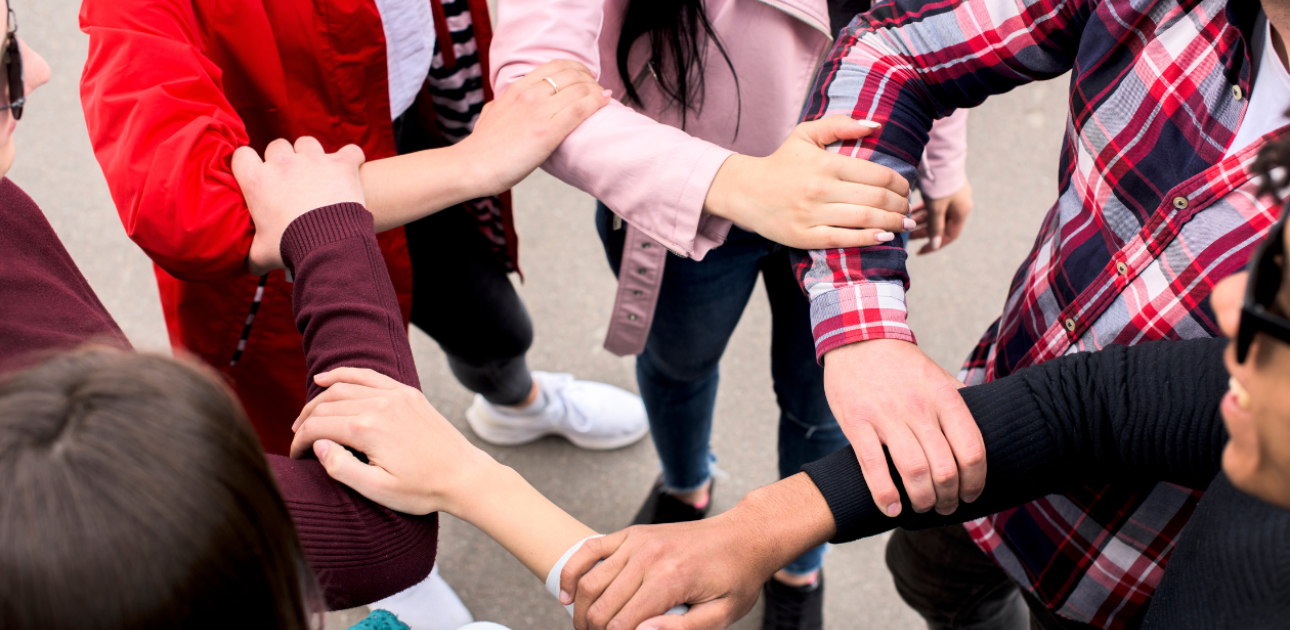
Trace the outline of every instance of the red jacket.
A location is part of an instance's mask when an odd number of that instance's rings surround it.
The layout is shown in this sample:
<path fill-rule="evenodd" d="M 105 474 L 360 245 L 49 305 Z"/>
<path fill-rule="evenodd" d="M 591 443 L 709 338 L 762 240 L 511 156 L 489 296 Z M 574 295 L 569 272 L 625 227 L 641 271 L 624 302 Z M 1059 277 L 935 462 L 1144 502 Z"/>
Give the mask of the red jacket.
<path fill-rule="evenodd" d="M 305 364 L 301 338 L 292 319 L 291 288 L 280 270 L 262 279 L 246 272 L 245 259 L 254 233 L 250 217 L 230 166 L 234 149 L 248 144 L 260 152 L 272 139 L 314 135 L 329 152 L 355 142 L 371 160 L 395 155 L 384 33 L 374 0 L 85 0 L 80 13 L 81 28 L 90 36 L 90 49 L 81 84 L 81 95 L 91 141 L 127 233 L 153 260 L 172 346 L 196 355 L 225 374 L 244 404 L 268 453 L 286 453 L 291 439 L 290 425 L 304 404 Z M 410 315 L 412 280 L 404 231 L 401 227 L 378 235 L 406 324 Z M 484 0 L 467 0 L 481 59 L 484 64 L 491 34 Z M 433 0 L 440 51 L 448 38 L 442 2 Z M 442 59 L 450 64 L 458 57 L 449 49 Z"/>

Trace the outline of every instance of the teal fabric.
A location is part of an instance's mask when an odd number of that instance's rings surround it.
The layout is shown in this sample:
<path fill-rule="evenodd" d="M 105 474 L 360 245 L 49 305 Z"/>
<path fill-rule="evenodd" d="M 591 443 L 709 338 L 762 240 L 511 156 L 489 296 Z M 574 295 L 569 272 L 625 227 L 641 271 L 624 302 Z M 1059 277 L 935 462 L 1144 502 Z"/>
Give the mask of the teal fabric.
<path fill-rule="evenodd" d="M 394 614 L 384 610 L 375 610 L 367 617 L 356 625 L 352 626 L 349 630 L 410 630 L 409 626 L 400 621 Z"/>

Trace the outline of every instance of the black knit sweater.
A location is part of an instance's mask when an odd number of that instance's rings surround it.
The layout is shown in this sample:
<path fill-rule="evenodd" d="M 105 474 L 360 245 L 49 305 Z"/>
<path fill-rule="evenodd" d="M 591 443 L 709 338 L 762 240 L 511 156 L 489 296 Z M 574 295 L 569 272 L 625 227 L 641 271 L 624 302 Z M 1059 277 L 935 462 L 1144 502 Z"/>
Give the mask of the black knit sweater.
<path fill-rule="evenodd" d="M 962 389 L 961 394 L 981 429 L 986 446 L 988 475 L 985 490 L 974 504 L 964 504 L 951 516 L 914 513 L 893 465 L 890 470 L 900 490 L 903 508 L 899 518 L 887 518 L 875 506 L 851 447 L 804 467 L 827 501 L 838 526 L 834 542 L 846 542 L 899 527 L 914 529 L 959 523 L 1024 504 L 1031 500 L 1087 483 L 1103 481 L 1167 481 L 1193 488 L 1208 488 L 1169 563 L 1143 627 L 1160 628 L 1290 627 L 1290 513 L 1238 492 L 1221 474 L 1221 456 L 1227 437 L 1218 409 L 1229 378 L 1221 361 L 1226 339 L 1210 339 L 1180 342 L 1158 342 L 1067 356 L 984 385 Z"/>

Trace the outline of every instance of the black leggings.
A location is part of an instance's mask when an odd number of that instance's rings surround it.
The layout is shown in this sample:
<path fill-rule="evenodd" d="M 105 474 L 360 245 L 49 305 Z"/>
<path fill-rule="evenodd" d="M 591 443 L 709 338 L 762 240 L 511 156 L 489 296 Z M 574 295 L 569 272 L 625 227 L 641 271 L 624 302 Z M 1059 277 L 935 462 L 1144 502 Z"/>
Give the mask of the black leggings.
<path fill-rule="evenodd" d="M 490 243 L 479 230 L 477 220 L 466 208 L 457 205 L 406 225 L 408 248 L 413 270 L 412 323 L 434 339 L 445 352 L 451 370 L 462 385 L 494 404 L 513 405 L 524 401 L 532 390 L 533 382 L 524 356 L 534 340 L 532 324 L 526 309 L 510 280 L 505 267 L 492 252 Z M 425 133 L 408 123 L 412 116 L 395 124 L 401 154 L 433 146 Z"/>

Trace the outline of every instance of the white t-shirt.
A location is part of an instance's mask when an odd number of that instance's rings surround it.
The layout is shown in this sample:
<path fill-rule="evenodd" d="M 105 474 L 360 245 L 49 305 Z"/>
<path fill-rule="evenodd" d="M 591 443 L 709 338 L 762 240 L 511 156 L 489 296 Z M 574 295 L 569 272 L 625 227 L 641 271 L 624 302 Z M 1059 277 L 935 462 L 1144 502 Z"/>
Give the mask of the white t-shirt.
<path fill-rule="evenodd" d="M 392 119 L 397 118 L 411 106 L 427 78 L 435 50 L 435 32 L 430 0 L 375 0 L 382 22 L 387 48 L 387 68 L 389 81 L 391 112 Z"/>
<path fill-rule="evenodd" d="M 1265 18 L 1262 32 L 1255 35 L 1265 39 L 1258 73 L 1253 83 L 1248 105 L 1235 137 L 1225 156 L 1229 156 L 1245 148 L 1266 134 L 1290 123 L 1285 114 L 1290 107 L 1290 73 L 1282 62 L 1273 45 L 1271 24 Z"/>

